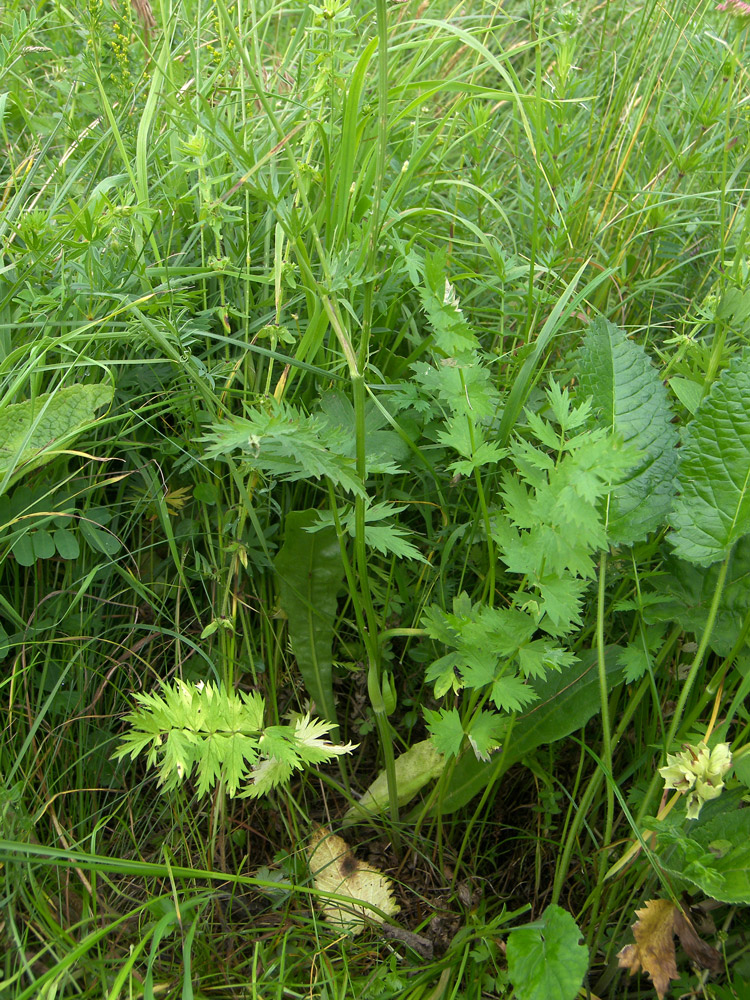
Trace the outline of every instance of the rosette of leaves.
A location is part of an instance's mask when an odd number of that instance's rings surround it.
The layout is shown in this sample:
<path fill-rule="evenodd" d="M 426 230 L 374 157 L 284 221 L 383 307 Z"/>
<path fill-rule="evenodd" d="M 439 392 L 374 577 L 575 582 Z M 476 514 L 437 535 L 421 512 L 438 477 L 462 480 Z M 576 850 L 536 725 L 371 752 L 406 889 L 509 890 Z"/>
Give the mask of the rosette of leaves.
<path fill-rule="evenodd" d="M 190 683 L 177 680 L 159 692 L 135 694 L 137 708 L 125 717 L 129 730 L 114 753 L 116 759 L 146 755 L 147 766 L 156 768 L 160 785 L 166 791 L 172 790 L 195 774 L 197 795 L 204 796 L 220 781 L 230 796 L 258 797 L 289 780 L 294 772 L 308 766 L 323 763 L 354 749 L 354 744 L 336 745 L 325 739 L 331 725 L 306 715 L 297 717 L 285 725 L 264 725 L 265 700 L 258 693 L 229 690 L 209 682 Z"/>

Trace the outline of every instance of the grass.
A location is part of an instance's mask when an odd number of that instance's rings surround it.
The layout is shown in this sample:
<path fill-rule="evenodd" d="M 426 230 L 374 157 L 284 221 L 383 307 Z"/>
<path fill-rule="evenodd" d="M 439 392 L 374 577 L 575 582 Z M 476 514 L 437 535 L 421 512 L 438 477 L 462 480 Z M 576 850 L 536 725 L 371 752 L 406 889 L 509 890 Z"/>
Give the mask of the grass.
<path fill-rule="evenodd" d="M 659 805 L 663 753 L 705 730 L 715 705 L 736 717 L 733 747 L 747 742 L 743 593 L 731 608 L 742 622 L 729 643 L 698 658 L 683 614 L 657 624 L 644 612 L 669 568 L 664 529 L 610 553 L 586 593 L 582 621 L 563 641 L 569 652 L 644 644 L 650 666 L 636 682 L 611 686 L 585 729 L 535 749 L 509 768 L 497 753 L 490 782 L 454 807 L 460 761 L 410 803 L 397 803 L 396 758 L 428 734 L 422 709 L 450 708 L 424 674 L 446 649 L 425 632 L 424 611 L 466 594 L 473 604 L 504 609 L 521 583 L 506 567 L 494 528 L 506 458 L 458 472 L 444 440 L 462 393 L 439 388 L 440 359 L 451 360 L 428 313 L 429 260 L 451 283 L 479 346 L 462 391 L 470 407 L 487 406 L 470 428 L 505 450 L 530 428 L 523 407 L 542 413 L 548 375 L 574 388 L 583 333 L 603 313 L 648 351 L 682 424 L 747 342 L 748 117 L 745 21 L 717 12 L 713 4 L 505 3 L 288 4 L 247 0 L 35 5 L 9 0 L 2 10 L 0 226 L 0 437 L 17 403 L 78 384 L 111 384 L 114 399 L 39 468 L 25 471 L 18 439 L 2 445 L 0 612 L 5 647 L 0 775 L 2 995 L 21 997 L 287 997 L 526 998 L 509 983 L 504 939 L 556 901 L 575 917 L 591 952 L 585 996 L 653 997 L 650 979 L 626 977 L 616 964 L 639 905 L 666 889 L 643 858 L 612 880 L 605 873 Z M 335 601 L 327 652 L 340 739 L 359 744 L 343 765 L 310 770 L 258 800 L 196 795 L 194 782 L 162 794 L 146 764 L 112 761 L 135 695 L 176 679 L 213 681 L 263 694 L 272 724 L 309 707 L 310 690 L 273 568 L 292 511 L 329 512 Z M 391 788 L 383 814 L 347 833 L 358 854 L 394 878 L 402 926 L 431 947 L 371 931 L 345 941 L 322 920 L 304 856 L 313 823 L 332 826 L 383 768 Z M 328 415 L 321 438 L 365 485 L 359 496 L 320 470 L 290 476 L 252 464 L 247 453 L 211 447 L 232 422 L 274 412 L 273 405 Z M 683 959 L 675 989 L 723 1000 L 748 988 L 747 911 L 721 908 L 715 934 L 725 970 L 707 982 Z M 368 520 L 374 503 L 391 504 L 379 547 Z M 463 692 L 464 721 L 487 701 Z M 404 555 L 396 527 L 418 552 Z"/>

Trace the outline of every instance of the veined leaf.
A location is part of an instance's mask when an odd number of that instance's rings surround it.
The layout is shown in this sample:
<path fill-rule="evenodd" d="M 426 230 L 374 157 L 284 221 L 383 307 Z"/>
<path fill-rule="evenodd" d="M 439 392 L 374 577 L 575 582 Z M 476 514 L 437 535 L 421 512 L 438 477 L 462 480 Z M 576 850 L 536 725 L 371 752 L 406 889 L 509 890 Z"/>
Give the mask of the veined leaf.
<path fill-rule="evenodd" d="M 600 316 L 591 325 L 585 337 L 580 359 L 579 376 L 581 392 L 592 397 L 600 422 L 621 436 L 625 444 L 637 449 L 643 456 L 628 478 L 615 487 L 611 493 L 607 533 L 614 544 L 630 544 L 644 539 L 650 531 L 657 529 L 666 521 L 672 506 L 677 459 L 677 434 L 665 387 L 643 348 L 626 337 L 623 331 Z"/>
<path fill-rule="evenodd" d="M 525 927 L 514 928 L 509 934 L 507 944 L 508 972 L 517 1000 L 573 1000 L 578 994 L 588 967 L 588 948 L 580 942 L 582 935 L 572 916 L 555 904 L 549 906 L 535 923 Z"/>
<path fill-rule="evenodd" d="M 701 636 L 706 626 L 719 575 L 719 566 L 715 564 L 706 570 L 670 556 L 664 563 L 663 572 L 654 578 L 655 591 L 644 591 L 647 602 L 643 612 L 644 620 L 649 623 L 677 623 L 688 633 Z M 725 582 L 709 642 L 709 647 L 721 656 L 727 656 L 739 638 L 750 601 L 750 536 L 738 541 L 731 555 Z"/>
<path fill-rule="evenodd" d="M 426 784 L 440 775 L 445 767 L 445 758 L 436 748 L 431 738 L 416 743 L 396 759 L 395 768 L 398 804 L 402 806 L 409 802 Z M 343 819 L 345 826 L 360 819 L 365 820 L 373 814 L 380 814 L 387 810 L 389 805 L 387 776 L 384 769 L 362 795 L 359 802 L 348 810 Z"/>
<path fill-rule="evenodd" d="M 746 347 L 713 385 L 709 394 L 701 403 L 693 420 L 687 425 L 678 472 L 681 494 L 674 508 L 672 522 L 674 529 L 669 538 L 679 558 L 700 566 L 708 566 L 725 558 L 734 544 L 750 531 L 750 347 Z"/>
<path fill-rule="evenodd" d="M 301 674 L 318 713 L 332 723 L 336 722 L 332 683 L 332 649 L 338 592 L 344 576 L 336 530 L 329 526 L 311 533 L 308 529 L 317 522 L 318 511 L 311 509 L 287 514 L 284 544 L 276 556 L 275 567 L 278 582 L 281 607 L 287 615 L 290 640 Z"/>
<path fill-rule="evenodd" d="M 750 905 L 750 809 L 740 809 L 735 802 L 730 803 L 727 795 L 727 807 L 706 822 L 693 824 L 687 830 L 666 837 L 657 830 L 657 846 L 666 840 L 667 849 L 659 861 L 664 870 L 685 880 L 710 897 L 732 905 Z M 715 805 L 722 804 L 720 798 Z"/>
<path fill-rule="evenodd" d="M 73 440 L 94 418 L 96 411 L 112 402 L 113 386 L 101 384 L 78 384 L 19 403 L 7 405 L 0 413 L 0 493 L 15 480 L 52 460 L 59 451 L 70 445 Z"/>

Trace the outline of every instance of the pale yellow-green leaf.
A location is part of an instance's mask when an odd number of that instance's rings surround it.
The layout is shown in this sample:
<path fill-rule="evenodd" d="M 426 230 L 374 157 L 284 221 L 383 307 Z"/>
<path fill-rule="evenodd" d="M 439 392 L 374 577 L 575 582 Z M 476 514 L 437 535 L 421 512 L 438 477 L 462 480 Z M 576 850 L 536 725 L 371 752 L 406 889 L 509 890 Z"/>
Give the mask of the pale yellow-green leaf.
<path fill-rule="evenodd" d="M 398 804 L 402 806 L 406 804 L 429 782 L 440 776 L 445 766 L 445 757 L 436 749 L 432 740 L 428 739 L 415 744 L 396 759 L 395 768 Z M 370 815 L 383 813 L 388 807 L 388 790 L 386 772 L 382 771 L 361 797 L 359 803 L 349 809 L 342 820 L 347 826 Z"/>
<path fill-rule="evenodd" d="M 77 435 L 93 422 L 97 410 L 112 402 L 114 388 L 106 383 L 94 384 L 75 384 L 48 394 L 39 395 L 35 399 L 9 405 L 0 411 L 0 480 L 7 478 L 7 485 L 17 478 L 45 464 L 70 445 Z"/>
<path fill-rule="evenodd" d="M 366 920 L 381 924 L 385 918 L 374 907 L 387 916 L 394 916 L 400 910 L 395 901 L 389 879 L 378 870 L 364 865 L 356 859 L 344 840 L 322 827 L 313 832 L 308 850 L 308 860 L 315 890 L 325 895 L 332 894 L 351 898 L 351 904 L 337 901 L 319 900 L 323 917 L 331 925 L 352 935 L 360 933 L 364 928 Z"/>

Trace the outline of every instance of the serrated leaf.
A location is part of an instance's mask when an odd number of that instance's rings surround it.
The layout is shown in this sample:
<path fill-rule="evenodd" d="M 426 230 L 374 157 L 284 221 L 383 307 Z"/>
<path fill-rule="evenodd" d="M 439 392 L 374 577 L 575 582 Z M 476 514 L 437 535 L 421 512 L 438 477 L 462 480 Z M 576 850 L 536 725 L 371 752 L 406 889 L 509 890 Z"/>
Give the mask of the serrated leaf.
<path fill-rule="evenodd" d="M 580 943 L 581 933 L 572 916 L 559 906 L 549 905 L 539 920 L 530 926 L 513 929 L 508 936 L 506 952 L 509 977 L 518 1000 L 575 1000 L 588 968 L 588 948 Z"/>
<path fill-rule="evenodd" d="M 310 534 L 307 529 L 316 522 L 318 511 L 312 510 L 290 512 L 286 518 L 284 542 L 276 557 L 275 568 L 279 590 L 280 604 L 287 616 L 290 641 L 302 676 L 318 713 L 330 722 L 337 723 L 332 682 L 332 652 L 338 593 L 343 581 L 343 569 L 339 544 L 335 529 L 328 527 Z"/>
<path fill-rule="evenodd" d="M 598 317 L 588 328 L 581 353 L 578 374 L 581 392 L 591 397 L 600 422 L 621 436 L 625 445 L 636 448 L 642 456 L 626 480 L 612 490 L 608 520 L 608 534 L 613 544 L 630 544 L 642 540 L 666 521 L 672 506 L 677 459 L 678 438 L 665 387 L 644 349 L 626 336 L 623 331 L 602 317 Z"/>
<path fill-rule="evenodd" d="M 337 450 L 339 443 L 343 447 L 348 436 L 345 429 L 341 428 L 337 437 L 321 417 L 307 416 L 284 404 L 276 403 L 268 410 L 257 410 L 242 418 L 236 417 L 214 424 L 208 434 L 202 439 L 206 444 L 205 457 L 216 458 L 241 450 L 249 467 L 286 481 L 327 478 L 333 483 L 348 491 L 364 495 L 364 490 L 355 468 L 354 460 Z"/>
<path fill-rule="evenodd" d="M 648 651 L 644 648 L 642 643 L 629 643 L 618 655 L 618 661 L 624 670 L 624 680 L 626 684 L 631 684 L 639 680 L 647 671 L 651 665 L 652 659 Z"/>
<path fill-rule="evenodd" d="M 660 866 L 667 872 L 682 878 L 708 896 L 731 905 L 750 905 L 750 809 L 734 806 L 704 822 L 691 824 L 688 831 L 668 839 L 668 848 L 660 858 Z M 663 836 L 657 829 L 657 846 Z M 705 864 L 701 863 L 701 858 L 711 859 Z M 717 801 L 719 806 L 726 793 Z"/>
<path fill-rule="evenodd" d="M 386 417 L 373 400 L 368 399 L 365 405 L 365 451 L 368 474 L 396 474 L 403 471 L 403 467 L 408 461 L 411 453 L 409 447 L 397 432 L 390 428 Z M 354 409 L 351 401 L 341 390 L 331 390 L 322 394 L 320 401 L 320 410 L 328 427 L 339 432 L 342 427 L 349 428 L 355 425 Z M 349 435 L 347 442 L 342 442 L 340 449 L 342 454 L 354 460 L 356 455 L 356 444 L 355 435 Z"/>
<path fill-rule="evenodd" d="M 678 472 L 681 494 L 675 505 L 672 520 L 674 530 L 668 537 L 678 557 L 699 566 L 708 566 L 726 557 L 734 544 L 750 531 L 750 383 L 750 347 L 745 347 L 715 383 L 686 428 Z"/>
<path fill-rule="evenodd" d="M 93 420 L 98 409 L 112 402 L 114 387 L 104 384 L 92 385 L 76 384 L 52 393 L 40 395 L 34 399 L 6 406 L 0 413 L 0 489 L 4 489 L 19 477 L 47 463 L 72 442 Z"/>
<path fill-rule="evenodd" d="M 457 756 L 460 750 L 465 735 L 459 713 L 455 708 L 435 710 L 424 709 L 424 713 L 427 724 L 437 751 L 447 757 Z"/>
<path fill-rule="evenodd" d="M 515 676 L 504 676 L 494 681 L 492 685 L 491 698 L 497 708 L 509 712 L 516 712 L 521 711 L 528 705 L 536 701 L 538 696 L 532 687 L 525 683 L 523 679 Z"/>
<path fill-rule="evenodd" d="M 499 741 L 505 727 L 505 719 L 496 713 L 487 711 L 478 711 L 471 719 L 467 733 L 470 745 L 479 759 L 486 761 L 490 761 L 490 755 L 500 746 Z"/>
<path fill-rule="evenodd" d="M 678 623 L 688 634 L 701 635 L 705 629 L 719 576 L 719 566 L 715 565 L 704 569 L 670 556 L 664 563 L 664 573 L 655 578 L 654 583 L 657 588 L 655 592 L 644 591 L 643 619 L 649 623 Z M 726 656 L 739 638 L 750 601 L 750 536 L 738 541 L 731 554 L 726 577 L 709 642 L 710 647 L 721 656 Z"/>
<path fill-rule="evenodd" d="M 539 699 L 530 708 L 516 719 L 509 742 L 502 750 L 502 770 L 524 760 L 538 747 L 556 742 L 581 728 L 601 710 L 596 651 L 589 651 L 582 655 L 580 661 L 565 669 L 548 673 L 543 680 L 533 682 L 532 686 Z M 478 761 L 473 754 L 466 753 L 457 761 L 450 784 L 441 800 L 440 810 L 444 814 L 454 812 L 462 807 L 485 788 L 492 768 L 496 767 L 497 757 L 489 763 Z M 621 681 L 623 672 L 617 658 L 618 646 L 609 646 L 604 649 L 608 691 Z"/>

